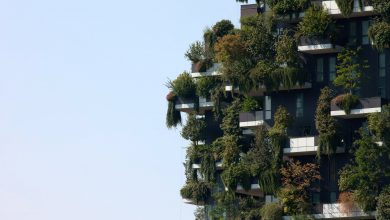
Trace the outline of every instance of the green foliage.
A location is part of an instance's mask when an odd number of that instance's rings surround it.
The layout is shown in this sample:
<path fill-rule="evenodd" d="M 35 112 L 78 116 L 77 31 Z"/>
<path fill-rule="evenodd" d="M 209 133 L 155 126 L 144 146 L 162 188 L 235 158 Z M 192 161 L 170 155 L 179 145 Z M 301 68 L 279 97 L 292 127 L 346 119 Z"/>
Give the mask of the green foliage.
<path fill-rule="evenodd" d="M 180 124 L 181 124 L 181 115 L 179 110 L 178 112 L 175 108 L 175 102 L 173 101 L 168 101 L 168 107 L 166 117 L 166 126 L 169 128 L 175 127 Z"/>
<path fill-rule="evenodd" d="M 384 185 L 384 181 L 386 181 L 389 168 L 386 164 L 388 160 L 388 155 L 383 153 L 384 149 L 375 143 L 373 139 L 365 130 L 361 129 L 360 132 L 360 139 L 355 141 L 357 148 L 354 154 L 354 160 L 340 171 L 339 185 L 340 191 L 349 191 L 353 192 L 353 198 L 364 211 L 371 211 L 375 210 L 376 204 L 376 198 L 379 194 L 382 186 Z"/>
<path fill-rule="evenodd" d="M 200 206 L 199 206 L 195 209 L 194 214 L 195 220 L 206 220 L 205 213 L 205 208 Z"/>
<path fill-rule="evenodd" d="M 201 141 L 205 139 L 206 138 L 205 127 L 206 129 L 206 124 L 204 120 L 205 119 L 197 119 L 195 114 L 189 114 L 188 117 L 186 124 L 183 127 L 181 134 L 184 139 L 193 141 L 194 142 Z"/>
<path fill-rule="evenodd" d="M 299 62 L 299 56 L 297 44 L 295 40 L 292 36 L 289 36 L 288 32 L 285 32 L 282 36 L 281 35 L 276 43 L 276 55 L 275 59 L 277 63 L 282 64 L 287 64 L 287 66 L 295 66 L 300 63 Z"/>
<path fill-rule="evenodd" d="M 243 101 L 242 103 L 242 107 L 241 111 L 243 112 L 247 112 L 256 111 L 261 109 L 261 105 L 258 100 L 250 96 L 246 96 Z"/>
<path fill-rule="evenodd" d="M 312 6 L 307 10 L 305 11 L 305 15 L 304 17 L 298 25 L 298 32 L 302 35 L 306 37 L 324 37 L 329 25 L 331 21 L 331 19 L 326 11 L 321 8 L 323 7 L 317 6 Z"/>
<path fill-rule="evenodd" d="M 381 140 L 384 141 L 385 146 L 390 146 L 390 104 L 382 106 L 382 109 L 380 113 L 370 114 L 368 117 L 368 127 L 370 130 L 375 136 L 377 140 Z"/>
<path fill-rule="evenodd" d="M 225 87 L 223 86 L 218 86 L 216 87 L 215 87 L 210 91 L 211 95 L 210 100 L 214 103 L 213 110 L 214 116 L 217 122 L 218 121 L 219 121 L 223 114 L 222 110 L 222 106 L 221 104 L 222 100 L 225 96 Z"/>
<path fill-rule="evenodd" d="M 261 211 L 262 219 L 267 220 L 278 220 L 282 219 L 283 214 L 283 210 L 279 203 L 266 203 L 261 209 Z"/>
<path fill-rule="evenodd" d="M 387 186 L 380 194 L 378 198 L 377 211 L 377 218 L 375 219 L 382 220 L 386 220 L 390 219 L 390 186 Z"/>
<path fill-rule="evenodd" d="M 336 2 L 341 12 L 341 14 L 347 17 L 348 17 L 352 14 L 354 5 L 354 0 L 336 0 Z"/>
<path fill-rule="evenodd" d="M 193 79 L 188 72 L 183 72 L 174 80 L 173 81 L 169 80 L 166 84 L 168 88 L 172 89 L 172 90 L 176 96 L 183 98 L 192 98 L 195 96 L 196 92 L 196 85 Z"/>
<path fill-rule="evenodd" d="M 211 196 L 211 192 L 209 187 L 207 183 L 201 181 L 199 182 L 195 181 L 191 181 L 186 183 L 186 184 L 180 191 L 182 197 L 188 199 L 192 200 L 196 203 L 198 204 L 207 202 L 208 200 Z"/>
<path fill-rule="evenodd" d="M 386 20 L 388 21 L 390 17 L 390 1 L 388 0 L 370 0 L 371 3 L 375 10 L 376 11 Z"/>
<path fill-rule="evenodd" d="M 206 98 L 210 97 L 212 90 L 220 84 L 218 77 L 212 76 L 207 76 L 205 77 L 201 77 L 197 80 L 196 85 L 196 92 L 197 96 L 206 97 Z"/>
<path fill-rule="evenodd" d="M 363 74 L 364 69 L 366 69 L 369 67 L 363 62 L 359 61 L 359 53 L 361 48 L 355 49 L 357 50 L 344 48 L 342 52 L 338 53 L 337 58 L 338 63 L 336 67 L 336 77 L 333 82 L 334 85 L 342 87 L 346 92 L 353 93 L 353 91 L 359 88 Z"/>
<path fill-rule="evenodd" d="M 203 155 L 201 164 L 200 171 L 203 177 L 205 182 L 211 183 L 215 183 L 216 177 L 215 157 L 214 156 L 212 152 L 207 152 L 207 153 Z"/>
<path fill-rule="evenodd" d="M 229 190 L 236 190 L 238 184 L 240 184 L 245 190 L 249 190 L 251 186 L 251 177 L 250 172 L 247 167 L 240 163 L 238 163 L 230 166 L 226 169 L 223 172 L 221 176 L 224 184 Z"/>
<path fill-rule="evenodd" d="M 336 119 L 330 115 L 331 107 L 330 103 L 332 99 L 332 90 L 328 87 L 324 87 L 321 91 L 317 104 L 315 119 L 316 128 L 319 134 L 319 146 L 317 156 L 319 159 L 321 154 L 332 155 L 336 150 L 337 146 L 336 140 L 336 136 L 338 132 L 338 128 Z"/>
<path fill-rule="evenodd" d="M 390 38 L 390 25 L 389 23 L 385 21 L 381 21 L 377 20 L 369 27 L 368 33 L 369 37 L 373 43 L 373 47 L 377 49 L 382 51 L 386 48 L 389 48 Z"/>
<path fill-rule="evenodd" d="M 307 8 L 310 4 L 310 0 L 291 0 L 287 1 L 283 0 L 266 0 L 267 3 L 275 13 L 280 15 L 284 15 L 296 12 L 300 12 Z"/>
<path fill-rule="evenodd" d="M 223 163 L 225 167 L 230 166 L 230 165 L 235 163 L 238 162 L 240 154 L 240 147 L 238 143 L 238 136 L 230 135 L 224 135 L 222 141 L 223 139 L 223 144 L 224 148 L 222 153 Z"/>
<path fill-rule="evenodd" d="M 357 104 L 359 100 L 357 96 L 350 93 L 345 93 L 347 94 L 343 94 L 339 95 L 332 100 L 337 106 L 344 110 L 346 114 L 350 114 L 352 108 Z"/>
<path fill-rule="evenodd" d="M 278 106 L 278 107 L 274 115 L 274 123 L 273 127 L 269 129 L 269 135 L 272 148 L 272 159 L 273 157 L 272 166 L 273 171 L 275 174 L 279 170 L 281 166 L 282 156 L 282 150 L 284 145 L 287 138 L 287 129 L 293 122 L 293 118 L 286 108 L 282 106 Z"/>
<path fill-rule="evenodd" d="M 226 219 L 231 220 L 235 219 L 240 215 L 240 211 L 238 205 L 238 200 L 236 197 L 234 192 L 230 191 L 223 191 L 225 192 L 217 193 L 213 196 L 216 202 L 216 204 L 215 209 L 210 212 L 210 216 L 214 219 Z"/>
<path fill-rule="evenodd" d="M 274 53 L 274 45 L 275 39 L 273 35 L 271 30 L 273 25 L 272 21 L 263 16 L 254 16 L 241 19 L 241 36 L 244 42 L 245 42 L 246 48 L 249 53 L 251 58 L 257 61 L 260 59 L 269 59 L 273 57 Z"/>
<path fill-rule="evenodd" d="M 212 27 L 212 29 L 216 37 L 219 38 L 231 33 L 234 28 L 234 26 L 231 22 L 230 20 L 222 20 L 218 22 Z"/>
<path fill-rule="evenodd" d="M 204 49 L 204 45 L 202 42 L 198 41 L 194 42 L 196 43 L 191 44 L 189 48 L 185 54 L 185 56 L 186 58 L 194 63 L 195 63 L 203 59 L 204 59 L 204 55 L 205 53 Z"/>
<path fill-rule="evenodd" d="M 321 179 L 318 165 L 309 163 L 300 165 L 302 164 L 298 161 L 294 161 L 290 160 L 281 170 L 283 187 L 280 191 L 278 195 L 284 207 L 284 212 L 289 215 L 296 215 L 305 214 L 310 211 L 309 198 L 309 192 L 314 189 L 312 188 L 313 184 Z"/>
<path fill-rule="evenodd" d="M 239 136 L 241 133 L 241 129 L 239 126 L 239 114 L 242 107 L 241 108 L 241 103 L 239 99 L 235 99 L 231 104 L 225 111 L 224 117 L 221 124 L 221 128 L 223 131 L 225 136 L 226 135 L 230 135 Z"/>
<path fill-rule="evenodd" d="M 261 219 L 261 215 L 260 211 L 261 203 L 257 200 L 253 198 L 249 197 L 248 197 L 239 198 L 239 199 L 240 219 L 245 220 L 256 220 Z"/>

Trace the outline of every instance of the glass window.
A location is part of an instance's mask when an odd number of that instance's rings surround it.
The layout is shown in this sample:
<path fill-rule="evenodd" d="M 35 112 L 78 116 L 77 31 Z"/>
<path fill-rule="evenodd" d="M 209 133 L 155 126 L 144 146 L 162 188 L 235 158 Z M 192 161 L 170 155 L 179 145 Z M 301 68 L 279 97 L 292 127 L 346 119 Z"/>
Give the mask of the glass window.
<path fill-rule="evenodd" d="M 271 97 L 269 96 L 265 96 L 265 119 L 271 119 L 272 115 L 271 110 Z"/>
<path fill-rule="evenodd" d="M 370 23 L 369 21 L 362 21 L 362 44 L 364 45 L 368 45 L 369 43 L 368 30 Z"/>
<path fill-rule="evenodd" d="M 318 193 L 313 193 L 312 196 L 312 203 L 315 204 L 319 204 L 321 202 L 320 199 L 320 194 Z"/>
<path fill-rule="evenodd" d="M 336 192 L 330 192 L 330 203 L 336 203 L 337 201 L 337 196 Z"/>
<path fill-rule="evenodd" d="M 318 82 L 322 82 L 323 80 L 323 58 L 317 58 L 316 67 L 316 81 Z"/>
<path fill-rule="evenodd" d="M 332 81 L 335 79 L 336 75 L 336 57 L 330 57 L 329 60 L 329 80 Z"/>
<path fill-rule="evenodd" d="M 356 30 L 356 28 L 357 30 L 356 25 L 357 27 L 356 22 L 350 22 L 349 29 L 349 41 L 348 39 L 349 44 L 354 45 L 357 43 Z"/>
<path fill-rule="evenodd" d="M 384 53 L 380 53 L 379 56 L 379 63 L 378 61 L 379 67 L 379 82 L 378 91 L 378 95 L 384 98 L 386 98 L 386 74 L 387 70 L 386 65 L 386 54 Z"/>
<path fill-rule="evenodd" d="M 303 117 L 303 94 L 301 93 L 299 94 L 298 94 L 296 102 L 296 117 Z"/>

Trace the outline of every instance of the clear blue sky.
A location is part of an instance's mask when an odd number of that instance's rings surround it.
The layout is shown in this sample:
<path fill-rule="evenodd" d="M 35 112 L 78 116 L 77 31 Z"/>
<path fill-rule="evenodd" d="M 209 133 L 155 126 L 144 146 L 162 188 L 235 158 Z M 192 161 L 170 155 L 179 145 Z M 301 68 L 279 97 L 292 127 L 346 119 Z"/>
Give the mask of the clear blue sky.
<path fill-rule="evenodd" d="M 174 78 L 182 71 L 190 68 L 190 63 L 182 56 L 191 42 L 201 39 L 203 29 L 224 18 L 230 19 L 237 25 L 239 20 L 239 5 L 233 0 L 168 1 L 84 0 L 55 1 L 51 0 L 0 0 L 0 220 L 116 220 L 193 219 L 193 206 L 183 205 L 178 191 L 184 182 L 183 162 L 187 143 L 181 139 L 178 131 L 165 129 L 166 96 L 168 90 L 164 85 L 168 78 Z"/>

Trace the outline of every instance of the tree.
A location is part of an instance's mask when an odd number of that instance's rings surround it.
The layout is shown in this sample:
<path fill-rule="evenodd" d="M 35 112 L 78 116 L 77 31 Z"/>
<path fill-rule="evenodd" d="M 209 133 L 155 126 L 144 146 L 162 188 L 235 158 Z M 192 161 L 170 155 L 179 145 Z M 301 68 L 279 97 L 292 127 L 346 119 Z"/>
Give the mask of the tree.
<path fill-rule="evenodd" d="M 190 140 L 196 143 L 196 142 L 204 140 L 206 136 L 205 132 L 206 124 L 204 120 L 205 119 L 198 119 L 196 118 L 196 114 L 189 114 L 188 117 L 186 124 L 183 127 L 181 134 L 184 139 L 189 140 Z"/>
<path fill-rule="evenodd" d="M 352 163 L 348 164 L 340 171 L 339 186 L 340 190 L 352 192 L 353 198 L 364 211 L 374 211 L 376 207 L 376 199 L 387 179 L 387 174 L 389 170 L 387 154 L 383 154 L 383 148 L 375 143 L 370 134 L 363 129 L 360 129 L 360 138 L 354 142 L 357 146 Z"/>
<path fill-rule="evenodd" d="M 378 198 L 377 215 L 377 219 L 380 220 L 385 220 L 390 219 L 390 186 L 387 186 L 380 194 Z"/>
<path fill-rule="evenodd" d="M 319 148 L 317 154 L 318 158 L 322 154 L 331 155 L 335 152 L 337 147 L 336 136 L 338 132 L 338 128 L 336 119 L 329 114 L 331 110 L 330 105 L 332 98 L 332 90 L 328 87 L 324 87 L 321 91 L 317 104 L 315 119 L 316 128 L 319 133 Z"/>
<path fill-rule="evenodd" d="M 335 86 L 342 87 L 348 93 L 352 94 L 354 90 L 358 89 L 360 86 L 361 80 L 363 76 L 363 70 L 367 68 L 367 65 L 363 64 L 359 61 L 359 54 L 360 48 L 357 48 L 356 50 L 344 48 L 341 53 L 338 53 L 337 57 L 338 63 L 336 67 L 336 77 L 333 82 Z"/>
<path fill-rule="evenodd" d="M 309 192 L 314 189 L 312 184 L 321 179 L 318 165 L 310 163 L 304 164 L 303 165 L 298 161 L 291 160 L 281 169 L 282 181 L 282 185 L 283 187 L 280 191 L 278 196 L 281 200 L 285 210 L 284 210 L 286 214 L 294 215 L 298 215 L 308 213 L 310 208 L 309 201 Z"/>

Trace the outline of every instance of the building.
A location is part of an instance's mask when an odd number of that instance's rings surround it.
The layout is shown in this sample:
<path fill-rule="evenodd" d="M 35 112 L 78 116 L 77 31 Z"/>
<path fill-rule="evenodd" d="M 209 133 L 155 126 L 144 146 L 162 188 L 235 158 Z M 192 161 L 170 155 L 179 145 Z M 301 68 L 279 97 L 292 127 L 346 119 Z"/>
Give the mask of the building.
<path fill-rule="evenodd" d="M 193 62 L 192 73 L 184 73 L 170 83 L 171 92 L 166 96 L 169 103 L 167 118 L 168 127 L 177 126 L 181 121 L 180 112 L 189 114 L 187 121 L 183 127 L 182 136 L 192 142 L 189 148 L 186 164 L 187 185 L 183 187 L 181 193 L 186 203 L 204 206 L 206 219 L 260 219 L 260 208 L 273 203 L 286 220 L 297 216 L 304 216 L 316 219 L 376 219 L 379 196 L 389 184 L 389 178 L 384 171 L 365 177 L 364 170 L 354 183 L 343 185 L 342 180 L 349 179 L 346 166 L 376 167 L 361 163 L 362 152 L 370 145 L 378 157 L 374 157 L 372 164 L 380 163 L 384 170 L 390 169 L 389 158 L 385 150 L 389 143 L 387 134 L 374 131 L 369 125 L 382 122 L 367 121 L 369 116 L 382 114 L 390 98 L 389 51 L 390 39 L 381 40 L 380 30 L 390 34 L 390 27 L 383 3 L 388 1 L 365 1 L 353 0 L 339 7 L 335 0 L 315 1 L 296 1 L 283 5 L 281 1 L 271 1 L 273 5 L 261 2 L 241 6 L 242 28 L 236 31 L 228 21 L 222 21 L 206 32 L 203 44 L 193 44 L 186 56 Z M 301 167 L 306 164 L 312 164 L 316 172 L 311 171 L 294 176 L 290 174 L 289 166 Z M 369 136 L 368 140 L 358 132 L 361 127 Z M 324 99 L 322 113 L 318 105 L 320 96 Z M 293 185 L 305 181 L 298 178 L 305 177 L 309 185 Z M 381 128 L 387 130 L 390 122 L 385 122 Z M 373 185 L 368 184 L 372 178 L 379 180 Z M 326 97 L 326 91 L 334 91 Z M 328 132 L 320 129 L 328 126 Z M 295 179 L 286 181 L 287 176 Z M 292 164 L 291 160 L 301 164 Z M 363 139 L 368 142 L 357 142 Z"/>

